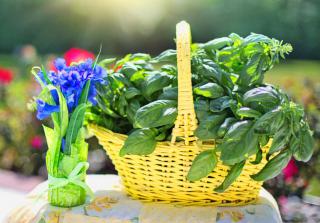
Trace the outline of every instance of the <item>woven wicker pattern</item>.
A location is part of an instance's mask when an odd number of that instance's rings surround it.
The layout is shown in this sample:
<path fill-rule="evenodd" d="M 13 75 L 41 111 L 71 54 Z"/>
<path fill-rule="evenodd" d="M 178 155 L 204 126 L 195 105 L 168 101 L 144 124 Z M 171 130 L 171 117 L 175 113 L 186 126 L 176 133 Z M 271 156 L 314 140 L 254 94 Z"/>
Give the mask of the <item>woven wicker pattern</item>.
<path fill-rule="evenodd" d="M 131 197 L 145 201 L 156 201 L 160 203 L 172 203 L 184 205 L 201 205 L 233 206 L 242 205 L 255 202 L 262 184 L 251 179 L 250 175 L 257 173 L 266 163 L 265 154 L 268 149 L 270 144 L 263 149 L 264 153 L 264 157 L 260 164 L 256 165 L 247 162 L 241 174 L 235 182 L 223 193 L 217 193 L 213 190 L 222 183 L 228 173 L 229 167 L 224 165 L 220 161 L 213 172 L 207 177 L 195 182 L 190 182 L 185 179 L 195 157 L 202 151 L 213 148 L 215 144 L 202 144 L 196 141 L 193 133 L 197 126 L 197 122 L 193 102 L 191 78 L 190 51 L 191 34 L 189 25 L 185 22 L 182 22 L 177 25 L 177 55 L 178 77 L 178 116 L 172 134 L 173 138 L 172 142 L 158 142 L 155 151 L 151 154 L 147 156 L 126 155 L 125 157 L 120 157 L 119 152 L 127 137 L 126 135 L 118 134 L 95 125 L 90 125 L 89 128 L 93 134 L 97 136 L 99 142 L 104 148 L 113 161 L 122 180 L 126 191 Z M 177 137 L 184 139 L 185 141 L 175 142 Z M 254 156 L 249 159 L 254 160 Z"/>
<path fill-rule="evenodd" d="M 128 155 L 124 157 L 119 157 L 119 151 L 127 137 L 126 135 L 114 133 L 101 127 L 94 125 L 90 125 L 90 131 L 98 137 L 99 142 L 104 148 L 112 160 L 122 180 L 126 192 L 133 198 L 149 202 L 154 201 L 161 203 L 174 203 L 184 205 L 200 205 L 233 206 L 242 205 L 254 202 L 258 195 L 262 183 L 254 181 L 249 176 L 256 173 L 266 164 L 265 156 L 260 164 L 256 165 L 247 162 L 242 173 L 236 181 L 223 193 L 217 193 L 212 190 L 221 184 L 228 172 L 229 167 L 222 164 L 220 161 L 215 169 L 208 177 L 196 182 L 190 182 L 186 180 L 186 176 L 191 165 L 196 155 L 202 151 L 208 149 L 212 149 L 213 145 L 207 145 L 197 146 L 196 144 L 187 146 L 182 142 L 178 142 L 173 145 L 169 142 L 159 142 L 155 150 L 151 155 L 145 156 Z M 267 150 L 269 146 L 263 149 Z M 254 160 L 254 156 L 250 159 Z"/>

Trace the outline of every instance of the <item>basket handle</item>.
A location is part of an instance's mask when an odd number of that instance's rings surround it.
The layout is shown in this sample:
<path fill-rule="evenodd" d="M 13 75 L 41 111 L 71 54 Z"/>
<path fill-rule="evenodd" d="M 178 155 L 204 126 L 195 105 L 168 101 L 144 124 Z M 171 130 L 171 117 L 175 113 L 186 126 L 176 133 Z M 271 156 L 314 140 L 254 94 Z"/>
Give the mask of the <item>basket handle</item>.
<path fill-rule="evenodd" d="M 190 26 L 186 21 L 182 21 L 176 25 L 176 36 L 177 58 L 178 80 L 178 114 L 177 118 L 175 122 L 175 126 L 172 131 L 172 138 L 171 142 L 174 143 L 177 137 L 181 137 L 185 141 L 185 145 L 189 145 L 189 142 L 195 141 L 196 137 L 194 136 L 194 132 L 197 127 L 197 121 L 194 107 L 191 74 L 191 35 Z"/>

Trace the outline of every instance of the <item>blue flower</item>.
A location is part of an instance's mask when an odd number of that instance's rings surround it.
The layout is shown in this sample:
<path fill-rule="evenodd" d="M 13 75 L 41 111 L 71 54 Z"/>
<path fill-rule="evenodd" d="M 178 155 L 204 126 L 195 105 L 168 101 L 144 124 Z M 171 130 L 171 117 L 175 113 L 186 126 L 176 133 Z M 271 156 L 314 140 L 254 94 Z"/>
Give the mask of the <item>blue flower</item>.
<path fill-rule="evenodd" d="M 42 120 L 48 117 L 54 112 L 59 112 L 59 106 L 55 105 L 51 105 L 47 103 L 46 103 L 42 100 L 41 99 L 37 99 L 36 101 L 37 105 L 37 118 L 40 120 Z"/>
<path fill-rule="evenodd" d="M 107 84 L 105 78 L 107 75 L 106 71 L 101 67 L 97 65 L 93 67 L 94 65 L 92 59 L 88 59 L 82 63 L 74 64 L 67 66 L 65 60 L 61 58 L 55 59 L 54 65 L 57 71 L 53 71 L 47 72 L 49 80 L 51 81 L 53 85 L 59 87 L 61 91 L 67 102 L 68 110 L 70 114 L 78 104 L 80 98 L 84 87 L 89 79 L 91 83 L 89 91 L 88 99 L 92 104 L 96 104 L 96 100 L 95 98 L 96 94 L 95 85 L 99 83 Z M 56 91 L 51 91 L 52 97 L 58 106 L 59 103 Z M 38 74 L 43 83 L 48 84 L 45 79 L 41 70 Z"/>

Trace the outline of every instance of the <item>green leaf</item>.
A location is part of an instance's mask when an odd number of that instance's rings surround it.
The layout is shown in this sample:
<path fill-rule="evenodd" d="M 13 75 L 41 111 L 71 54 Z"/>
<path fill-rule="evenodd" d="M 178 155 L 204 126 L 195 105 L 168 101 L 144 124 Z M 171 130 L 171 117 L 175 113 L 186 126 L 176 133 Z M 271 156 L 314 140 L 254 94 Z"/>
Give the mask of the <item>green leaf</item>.
<path fill-rule="evenodd" d="M 203 96 L 209 98 L 216 98 L 220 97 L 224 95 L 224 89 L 222 87 L 215 83 L 206 83 L 194 88 L 194 92 L 195 94 Z"/>
<path fill-rule="evenodd" d="M 203 48 L 207 50 L 218 50 L 224 47 L 229 46 L 231 45 L 233 41 L 229 38 L 227 37 L 221 37 L 223 38 L 218 38 L 210 41 L 202 45 Z"/>
<path fill-rule="evenodd" d="M 106 58 L 108 59 L 103 59 L 103 60 L 99 62 L 99 66 L 106 67 L 115 62 L 116 60 L 116 58 Z"/>
<path fill-rule="evenodd" d="M 187 179 L 190 181 L 196 181 L 201 179 L 205 177 L 211 173 L 213 171 L 217 164 L 218 160 L 214 150 L 207 150 L 200 153 L 200 154 L 196 156 L 187 175 Z"/>
<path fill-rule="evenodd" d="M 281 173 L 282 169 L 286 167 L 290 160 L 292 155 L 290 151 L 288 150 L 284 150 L 274 157 L 265 165 L 261 171 L 256 174 L 252 175 L 251 174 L 251 178 L 257 181 L 266 181 L 266 180 L 274 178 L 276 176 Z"/>
<path fill-rule="evenodd" d="M 252 118 L 259 118 L 262 114 L 259 112 L 255 110 L 248 107 L 242 107 L 238 109 L 236 113 L 238 115 L 241 117 Z"/>
<path fill-rule="evenodd" d="M 137 112 L 135 118 L 135 126 L 139 128 L 149 128 L 161 126 L 174 123 L 176 119 L 177 115 L 177 106 L 176 101 L 168 100 L 158 100 L 153 102 L 152 102 L 140 108 Z"/>
<path fill-rule="evenodd" d="M 245 93 L 243 97 L 244 106 L 251 107 L 256 110 L 270 111 L 271 110 L 280 104 L 280 99 L 279 99 L 277 91 L 275 90 L 270 86 L 267 86 L 263 87 L 258 87 L 250 90 Z"/>
<path fill-rule="evenodd" d="M 262 154 L 263 156 L 263 152 L 260 148 L 256 154 L 256 157 L 254 161 L 250 162 L 251 163 L 255 165 L 259 164 L 261 161 L 263 157 Z"/>
<path fill-rule="evenodd" d="M 248 120 L 237 122 L 231 126 L 226 134 L 223 139 L 223 142 L 217 146 L 217 150 L 221 151 L 221 159 L 225 164 L 230 165 L 240 162 L 244 160 L 250 156 L 256 153 L 258 148 L 258 135 L 254 134 L 253 128 L 253 122 Z"/>
<path fill-rule="evenodd" d="M 139 91 L 137 88 L 133 87 L 129 87 L 127 88 L 126 89 L 125 93 L 125 97 L 128 101 L 129 100 L 135 97 L 136 96 L 141 95 L 140 89 Z"/>
<path fill-rule="evenodd" d="M 164 73 L 153 72 L 149 72 L 147 77 L 144 83 L 142 90 L 144 95 L 148 98 L 154 93 L 162 89 L 167 86 L 171 83 L 171 77 L 168 75 Z"/>
<path fill-rule="evenodd" d="M 235 103 L 237 102 L 233 100 L 228 96 L 224 96 L 210 101 L 210 111 L 213 112 L 220 112 L 230 107 L 230 104 Z"/>
<path fill-rule="evenodd" d="M 301 127 L 299 132 L 298 133 L 297 137 L 292 137 L 291 139 L 290 148 L 296 160 L 305 162 L 309 161 L 312 155 L 314 147 L 314 140 L 312 136 L 312 133 L 309 128 L 307 124 L 304 122 Z"/>
<path fill-rule="evenodd" d="M 168 87 L 163 89 L 163 92 L 159 97 L 160 100 L 176 100 L 177 102 L 178 96 L 178 88 L 176 87 Z"/>
<path fill-rule="evenodd" d="M 83 89 L 79 100 L 79 104 L 86 103 L 88 99 L 89 90 L 90 88 L 91 80 L 88 80 L 85 85 Z"/>
<path fill-rule="evenodd" d="M 254 125 L 254 129 L 255 133 L 260 134 L 265 134 L 272 135 L 276 133 L 283 124 L 285 120 L 284 117 L 283 113 L 280 107 L 266 113 L 263 115 L 256 121 Z"/>
<path fill-rule="evenodd" d="M 194 103 L 195 110 L 197 118 L 201 121 L 205 119 L 211 114 L 209 108 L 209 102 L 205 100 L 196 100 Z"/>
<path fill-rule="evenodd" d="M 237 121 L 234 117 L 228 117 L 230 118 L 226 118 L 219 128 L 217 133 L 218 137 L 223 137 L 231 126 L 233 124 Z"/>
<path fill-rule="evenodd" d="M 224 120 L 226 116 L 226 115 L 224 112 L 223 114 L 215 115 L 211 115 L 206 118 L 206 119 L 201 121 L 199 125 L 195 131 L 195 136 L 201 140 L 212 140 L 217 138 L 218 136 L 218 130 L 221 124 Z"/>
<path fill-rule="evenodd" d="M 136 155 L 147 155 L 153 152 L 156 146 L 156 142 L 155 138 L 156 134 L 156 131 L 146 128 L 142 128 L 144 129 L 140 129 L 136 130 L 129 135 L 120 151 L 119 155 L 122 156 L 129 154 Z"/>
<path fill-rule="evenodd" d="M 60 109 L 59 114 L 59 125 L 60 133 L 61 137 L 64 137 L 66 133 L 68 125 L 68 109 L 67 105 L 66 100 L 63 95 L 60 89 L 51 85 L 47 85 L 47 87 L 50 91 L 54 90 L 57 92 L 59 100 L 59 105 Z M 55 127 L 56 129 L 56 124 Z"/>
<path fill-rule="evenodd" d="M 79 104 L 73 112 L 71 116 L 69 125 L 67 130 L 66 137 L 65 151 L 64 152 L 65 154 L 70 155 L 71 151 L 71 144 L 75 142 L 78 135 L 79 131 L 83 124 L 85 113 L 87 106 L 86 104 L 82 103 L 83 104 Z"/>
<path fill-rule="evenodd" d="M 157 63 L 160 62 L 167 62 L 176 63 L 177 57 L 177 55 L 176 50 L 169 49 L 163 52 L 159 55 L 157 57 L 153 58 L 151 62 Z"/>
<path fill-rule="evenodd" d="M 49 173 L 53 175 L 57 174 L 58 168 L 58 164 L 60 155 L 61 143 L 61 139 L 59 126 L 55 126 L 55 129 L 52 129 L 43 125 L 43 127 L 45 134 L 46 139 L 48 147 L 48 149 L 46 157 L 46 162 L 47 168 Z"/>
<path fill-rule="evenodd" d="M 290 138 L 290 132 L 288 131 L 289 127 L 288 125 L 283 125 L 280 130 L 277 131 L 274 136 L 272 142 L 271 146 L 268 152 L 269 156 L 270 155 L 283 149 L 288 145 Z"/>
<path fill-rule="evenodd" d="M 237 163 L 231 167 L 231 168 L 228 173 L 228 174 L 225 178 L 225 179 L 221 185 L 214 189 L 215 192 L 221 193 L 228 189 L 228 188 L 239 176 L 240 175 L 245 164 L 245 161 L 244 161 Z"/>

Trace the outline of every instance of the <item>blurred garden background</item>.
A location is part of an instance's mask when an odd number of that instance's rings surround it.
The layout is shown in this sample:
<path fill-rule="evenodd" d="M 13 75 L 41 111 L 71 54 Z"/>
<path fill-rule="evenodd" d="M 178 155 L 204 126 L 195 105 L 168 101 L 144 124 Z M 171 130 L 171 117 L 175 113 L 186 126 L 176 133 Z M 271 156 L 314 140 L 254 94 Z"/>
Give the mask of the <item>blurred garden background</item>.
<path fill-rule="evenodd" d="M 26 192 L 46 177 L 45 161 L 46 145 L 40 122 L 36 120 L 35 115 L 27 110 L 27 103 L 39 90 L 30 72 L 32 65 L 43 65 L 49 68 L 56 57 L 62 56 L 70 60 L 79 57 L 94 57 L 102 46 L 101 58 L 108 57 L 121 57 L 128 53 L 144 52 L 156 55 L 166 49 L 174 48 L 175 24 L 181 20 L 186 20 L 191 24 L 194 42 L 205 42 L 216 37 L 226 36 L 233 32 L 247 36 L 250 32 L 261 33 L 291 43 L 295 51 L 266 75 L 267 82 L 277 85 L 283 88 L 297 101 L 304 105 L 317 142 L 315 154 L 310 162 L 306 164 L 292 161 L 282 175 L 265 183 L 265 187 L 277 198 L 285 221 L 290 222 L 309 222 L 320 222 L 319 207 L 303 202 L 304 194 L 318 195 L 320 201 L 320 58 L 320 0 L 266 0 L 262 1 L 248 0 L 152 0 L 139 0 L 135 1 L 125 0 L 57 0 L 53 1 L 33 0 L 0 0 L 0 188 Z M 95 139 L 91 137 L 89 155 L 90 173 L 115 173 L 114 167 Z"/>

